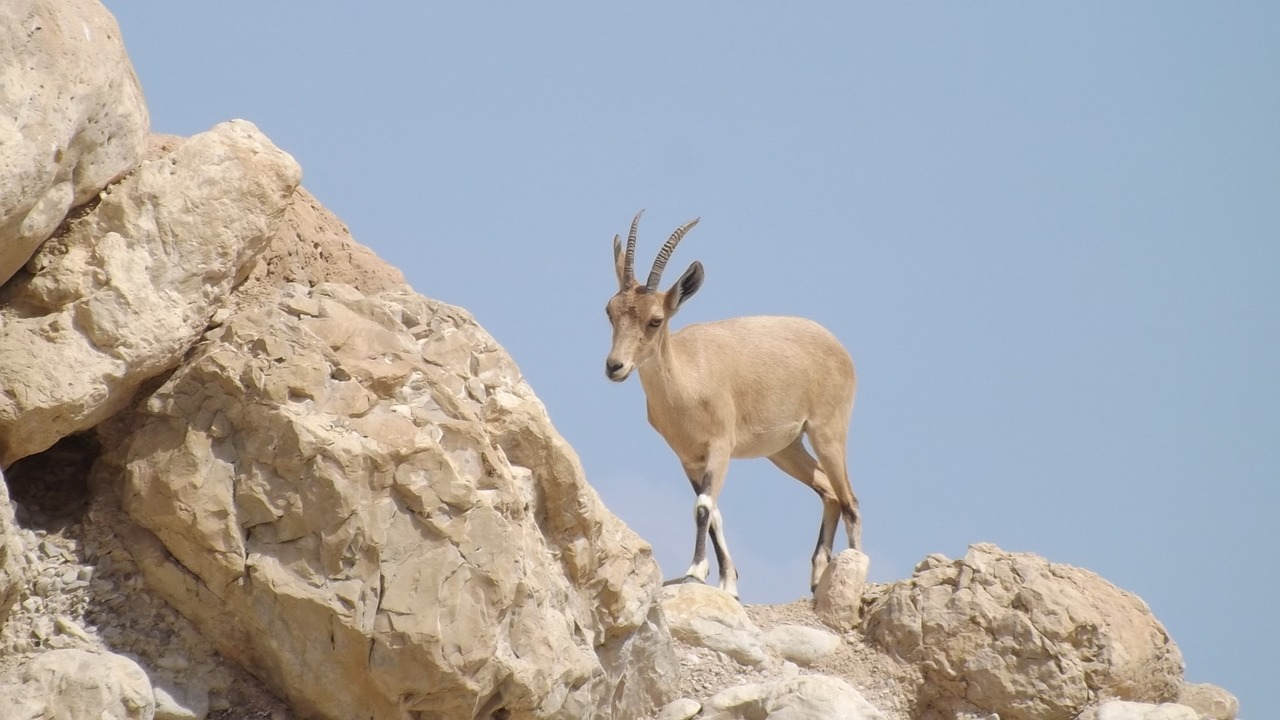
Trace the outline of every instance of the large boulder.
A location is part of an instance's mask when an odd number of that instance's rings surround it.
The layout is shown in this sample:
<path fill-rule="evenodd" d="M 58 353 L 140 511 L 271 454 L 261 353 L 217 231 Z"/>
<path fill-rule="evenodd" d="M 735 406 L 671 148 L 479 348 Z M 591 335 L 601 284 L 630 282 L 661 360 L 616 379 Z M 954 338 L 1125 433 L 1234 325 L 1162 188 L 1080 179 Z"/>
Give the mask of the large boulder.
<path fill-rule="evenodd" d="M 1223 688 L 1208 683 L 1187 683 L 1182 687 L 1177 699 L 1177 703 L 1193 708 L 1201 717 L 1210 720 L 1236 720 L 1239 710 L 1239 701 L 1234 695 Z"/>
<path fill-rule="evenodd" d="M 841 638 L 828 631 L 802 625 L 788 624 L 781 624 L 764 633 L 763 640 L 768 648 L 783 658 L 801 667 L 810 667 L 831 656 L 842 644 Z"/>
<path fill-rule="evenodd" d="M 753 720 L 766 718 L 773 720 L 884 720 L 884 715 L 865 700 L 859 692 L 842 679 L 824 675 L 805 675 L 763 683 L 747 684 L 727 689 L 709 698 L 698 717 L 702 720 Z"/>
<path fill-rule="evenodd" d="M 155 714 L 155 702 L 152 687 L 146 674 L 136 663 L 122 656 L 108 653 L 98 654 L 76 649 L 59 649 L 45 652 L 8 674 L 0 674 L 0 703 L 6 720 L 41 720 L 47 718 L 62 720 L 152 720 Z"/>
<path fill-rule="evenodd" d="M 298 164 L 246 121 L 231 121 L 158 154 L 106 193 L 99 204 L 62 234 L 45 243 L 20 275 L 5 288 L 0 315 L 0 440 L 0 466 L 45 449 L 64 436 L 91 428 L 125 407 L 143 381 L 174 368 L 204 330 L 235 285 L 245 279 L 275 231 L 301 176 Z"/>
<path fill-rule="evenodd" d="M 871 604 L 864 625 L 867 636 L 894 656 L 919 665 L 924 675 L 921 704 L 945 710 L 972 709 L 997 713 L 1005 720 L 1068 720 L 1102 697 L 1158 703 L 1176 698 L 1182 683 L 1182 660 L 1179 651 L 1143 601 L 1085 570 L 1050 562 L 1033 554 L 1003 552 L 991 544 L 976 544 L 958 561 L 933 555 L 919 566 L 911 579 L 893 585 Z"/>
<path fill-rule="evenodd" d="M 680 583 L 664 587 L 662 591 L 662 606 L 667 618 L 672 635 L 684 643 L 725 653 L 742 665 L 759 665 L 768 659 L 761 631 L 755 626 L 736 598 L 719 589 L 702 583 Z"/>
<path fill-rule="evenodd" d="M 577 462 L 505 351 L 464 312 L 399 288 L 371 296 L 342 284 L 288 284 L 271 303 L 258 303 L 222 319 L 175 372 L 135 410 L 103 429 L 110 451 L 96 471 L 98 482 L 116 484 L 133 527 L 121 529 L 151 584 L 221 647 L 282 694 L 304 715 L 325 718 L 401 718 L 406 711 L 447 718 L 623 718 L 643 716 L 670 699 L 677 664 L 657 597 L 661 575 L 648 546 L 603 507 Z"/>
<path fill-rule="evenodd" d="M 1090 720 L 1201 720 L 1201 716 L 1193 709 L 1184 705 L 1172 703 L 1153 704 L 1114 700 L 1102 702 L 1094 711 Z"/>
<path fill-rule="evenodd" d="M 118 26 L 108 11 L 97 0 L 4 0 L 0 8 L 0 146 L 0 284 L 12 277 L 73 207 L 85 203 L 140 162 L 145 145 L 149 122 L 138 80 L 124 50 Z"/>

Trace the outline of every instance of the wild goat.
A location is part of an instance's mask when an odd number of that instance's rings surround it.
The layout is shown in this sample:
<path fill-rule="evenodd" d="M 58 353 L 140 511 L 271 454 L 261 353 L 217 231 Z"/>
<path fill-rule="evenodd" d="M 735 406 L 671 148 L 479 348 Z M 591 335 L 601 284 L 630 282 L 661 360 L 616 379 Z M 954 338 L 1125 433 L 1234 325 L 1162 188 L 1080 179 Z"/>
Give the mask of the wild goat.
<path fill-rule="evenodd" d="M 709 533 L 718 559 L 721 589 L 737 597 L 737 572 L 729 554 L 717 502 L 730 458 L 768 457 L 774 464 L 818 493 L 824 504 L 819 536 L 812 560 L 811 590 L 815 589 L 831 557 L 837 524 L 843 514 L 850 547 L 861 550 L 861 520 L 846 468 L 847 435 L 856 389 L 855 368 L 848 352 L 829 331 L 813 321 L 791 317 L 747 317 L 690 325 L 673 334 L 668 325 L 678 310 L 702 285 L 705 270 L 696 260 L 665 293 L 657 287 L 670 255 L 698 218 L 676 229 L 658 253 L 647 282 L 640 286 L 633 274 L 636 234 L 642 211 L 633 219 L 624 255 L 619 236 L 614 238 L 614 256 L 619 289 L 605 307 L 613 328 L 612 347 L 606 361 L 607 378 L 620 383 L 637 369 L 647 400 L 648 419 L 678 457 L 697 496 L 695 504 L 696 534 L 694 557 L 684 580 L 705 582 L 709 568 L 704 546 Z M 807 436 L 817 460 L 805 449 L 801 436 Z"/>

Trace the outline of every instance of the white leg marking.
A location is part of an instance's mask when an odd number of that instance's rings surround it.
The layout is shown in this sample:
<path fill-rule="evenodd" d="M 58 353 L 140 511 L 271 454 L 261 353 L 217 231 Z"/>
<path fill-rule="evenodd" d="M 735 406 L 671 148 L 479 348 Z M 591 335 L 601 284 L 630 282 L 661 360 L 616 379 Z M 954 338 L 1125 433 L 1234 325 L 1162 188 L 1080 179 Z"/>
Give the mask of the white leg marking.
<path fill-rule="evenodd" d="M 686 576 L 695 578 L 700 581 L 705 582 L 710 566 L 705 554 L 705 545 L 703 545 L 704 551 L 701 557 L 696 557 L 697 554 L 695 550 L 695 559 L 686 572 Z M 708 525 L 714 524 L 717 513 L 713 499 L 708 495 L 704 493 L 698 495 L 695 504 L 695 523 L 697 523 L 697 518 L 700 511 L 705 509 L 710 519 Z M 701 533 L 696 541 L 700 544 L 705 543 L 706 535 Z"/>
<path fill-rule="evenodd" d="M 712 522 L 715 522 L 718 517 L 718 511 L 716 510 L 714 502 L 710 496 L 704 493 L 698 495 L 695 504 L 695 515 L 698 508 L 706 507 L 712 514 Z"/>
<path fill-rule="evenodd" d="M 705 557 L 702 561 L 692 564 L 685 573 L 686 577 L 692 577 L 704 582 L 709 572 L 709 564 Z"/>

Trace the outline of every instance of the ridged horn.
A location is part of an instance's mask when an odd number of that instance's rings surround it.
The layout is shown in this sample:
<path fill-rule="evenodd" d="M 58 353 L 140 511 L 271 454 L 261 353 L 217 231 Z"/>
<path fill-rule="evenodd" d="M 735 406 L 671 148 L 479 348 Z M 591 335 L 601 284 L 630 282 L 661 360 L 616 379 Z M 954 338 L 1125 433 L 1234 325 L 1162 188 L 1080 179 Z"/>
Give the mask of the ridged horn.
<path fill-rule="evenodd" d="M 659 252 L 656 258 L 645 288 L 650 292 L 656 292 L 661 276 L 672 253 L 687 232 L 698 223 L 700 218 L 695 218 L 675 230 Z"/>
<path fill-rule="evenodd" d="M 635 216 L 631 225 L 626 248 L 624 267 L 624 275 L 628 278 L 634 278 L 634 261 L 638 223 L 644 211 L 642 208 Z"/>

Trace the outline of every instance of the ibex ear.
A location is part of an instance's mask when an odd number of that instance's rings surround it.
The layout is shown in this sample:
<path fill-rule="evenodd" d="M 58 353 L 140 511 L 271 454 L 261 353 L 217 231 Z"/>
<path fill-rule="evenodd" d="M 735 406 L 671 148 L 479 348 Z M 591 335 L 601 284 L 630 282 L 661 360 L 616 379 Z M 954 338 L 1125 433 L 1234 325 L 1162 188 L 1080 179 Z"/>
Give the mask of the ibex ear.
<path fill-rule="evenodd" d="M 629 284 L 629 279 L 626 275 L 625 261 L 620 236 L 615 235 L 613 246 L 614 250 L 615 267 L 620 290 L 625 290 Z"/>
<path fill-rule="evenodd" d="M 674 313 L 684 301 L 696 293 L 703 283 L 704 277 L 704 269 L 700 262 L 694 261 L 689 267 L 669 290 L 665 302 L 668 313 Z"/>

